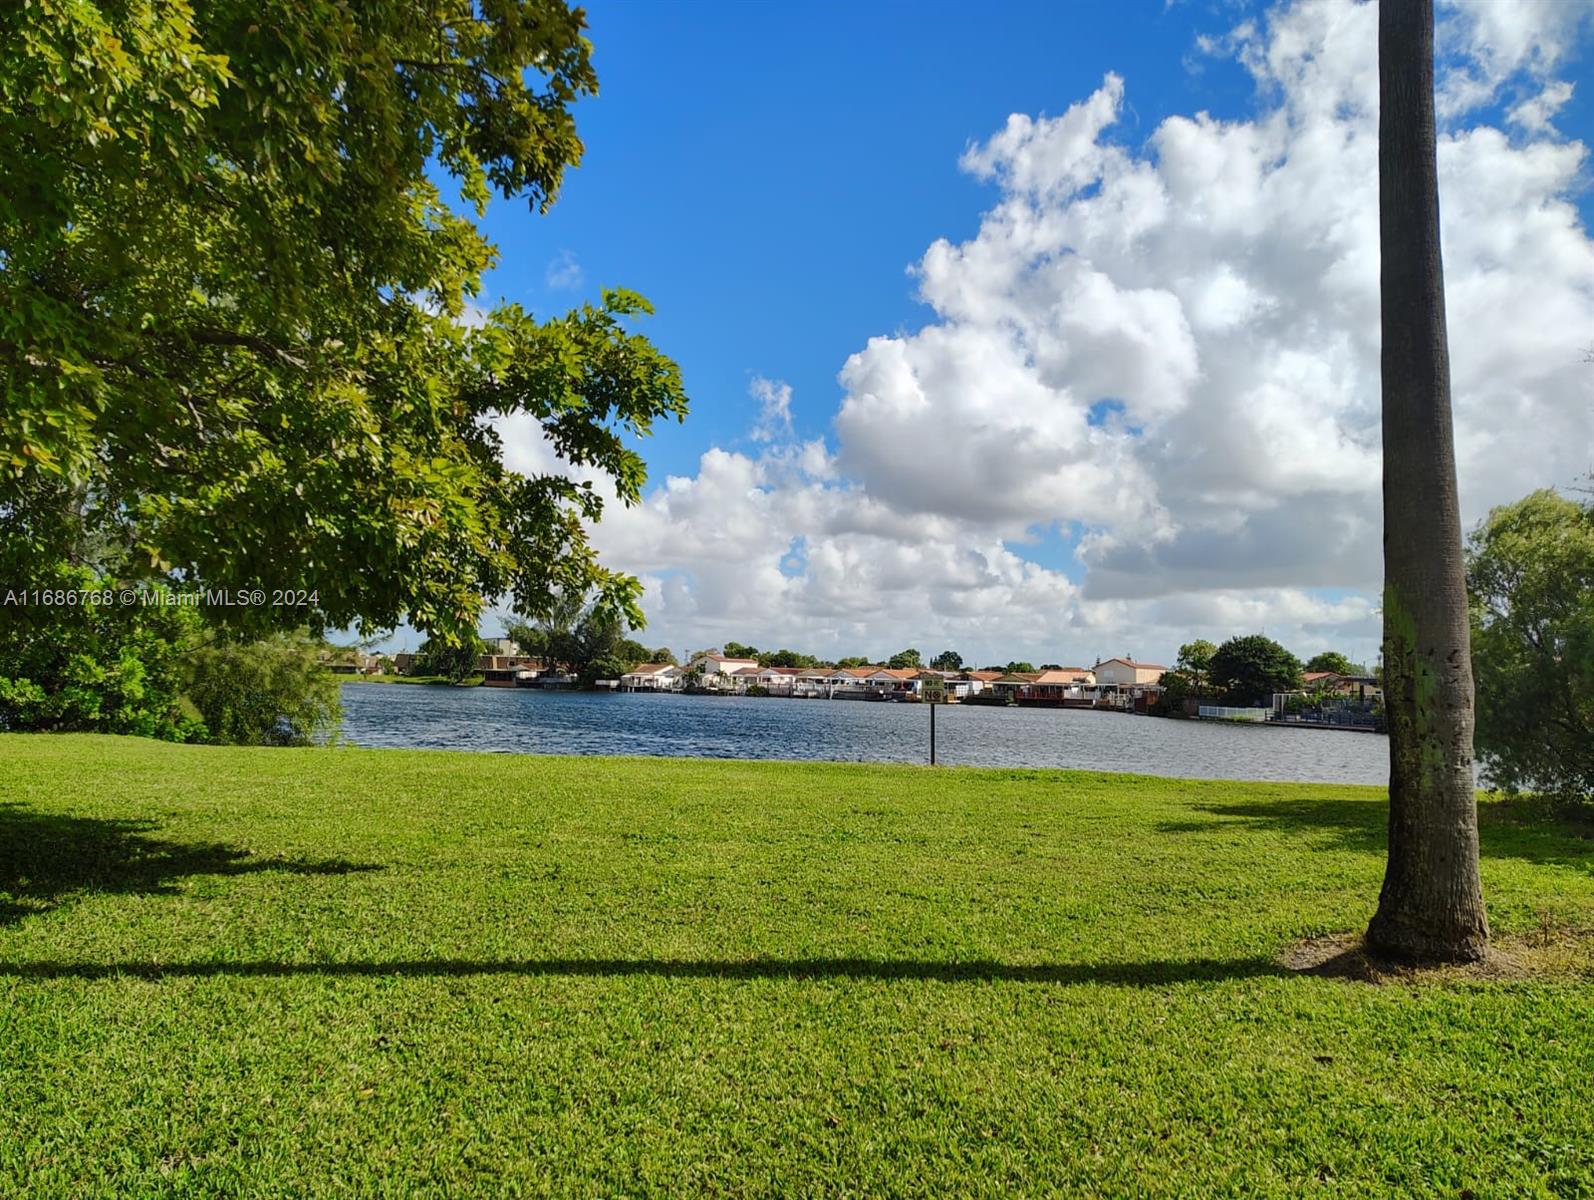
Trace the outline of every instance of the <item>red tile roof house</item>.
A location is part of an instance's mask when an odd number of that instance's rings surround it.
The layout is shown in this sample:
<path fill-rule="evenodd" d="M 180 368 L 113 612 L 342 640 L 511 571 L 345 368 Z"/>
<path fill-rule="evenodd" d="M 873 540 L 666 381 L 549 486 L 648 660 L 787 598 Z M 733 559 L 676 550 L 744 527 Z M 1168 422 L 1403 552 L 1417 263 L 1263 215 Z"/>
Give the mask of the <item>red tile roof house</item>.
<path fill-rule="evenodd" d="M 1014 692 L 1014 700 L 1019 705 L 1044 707 L 1091 706 L 1095 698 L 1095 675 L 1090 669 L 1079 667 L 1062 667 L 1043 671 L 1036 674 L 1032 682 L 1017 688 Z"/>
<path fill-rule="evenodd" d="M 744 694 L 751 687 L 762 687 L 772 695 L 791 695 L 798 676 L 803 673 L 800 669 L 784 667 L 755 667 L 741 667 L 730 673 L 733 689 L 739 694 Z"/>

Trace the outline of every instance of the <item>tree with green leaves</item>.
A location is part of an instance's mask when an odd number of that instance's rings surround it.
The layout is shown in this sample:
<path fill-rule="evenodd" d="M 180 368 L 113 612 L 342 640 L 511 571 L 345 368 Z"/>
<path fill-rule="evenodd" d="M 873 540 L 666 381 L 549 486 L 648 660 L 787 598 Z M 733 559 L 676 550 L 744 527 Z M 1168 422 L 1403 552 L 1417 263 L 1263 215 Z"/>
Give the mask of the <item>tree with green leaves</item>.
<path fill-rule="evenodd" d="M 1209 660 L 1210 677 L 1213 688 L 1223 693 L 1225 704 L 1237 706 L 1266 706 L 1274 694 L 1296 690 L 1300 687 L 1302 670 L 1299 660 L 1279 643 L 1260 634 L 1231 638 L 1216 649 Z"/>
<path fill-rule="evenodd" d="M 644 644 L 629 637 L 620 637 L 614 648 L 613 657 L 629 670 L 638 665 L 651 662 L 651 650 Z"/>
<path fill-rule="evenodd" d="M 1211 688 L 1211 661 L 1217 650 L 1217 646 L 1207 639 L 1197 639 L 1180 647 L 1174 669 L 1183 676 L 1188 685 L 1188 693 L 1199 699 L 1204 697 Z"/>
<path fill-rule="evenodd" d="M 14 579 L 35 579 L 58 563 L 89 562 L 110 576 L 315 595 L 312 606 L 212 609 L 207 616 L 245 633 L 286 626 L 391 628 L 406 619 L 448 641 L 472 637 L 485 602 L 508 595 L 521 613 L 545 614 L 562 594 L 590 598 L 611 617 L 641 624 L 638 581 L 600 566 L 585 531 L 604 509 L 601 489 L 559 473 L 522 474 L 506 466 L 498 419 L 529 417 L 563 461 L 596 472 L 625 504 L 639 500 L 645 465 L 628 440 L 687 410 L 678 369 L 631 326 L 650 306 L 634 292 L 607 290 L 600 302 L 542 320 L 510 304 L 474 318 L 467 307 L 497 255 L 478 223 L 494 193 L 545 211 L 583 152 L 570 109 L 598 88 L 581 13 L 558 0 L 311 2 L 262 11 L 248 1 L 0 6 L 0 383 L 0 506 Z M 465 198 L 465 213 L 449 205 L 443 184 Z"/>
<path fill-rule="evenodd" d="M 784 648 L 776 651 L 762 653 L 757 656 L 757 660 L 761 666 L 769 666 L 795 668 L 812 668 L 818 666 L 818 660 L 811 655 Z"/>
<path fill-rule="evenodd" d="M 910 648 L 901 651 L 889 658 L 887 666 L 893 669 L 905 669 L 922 667 L 921 653 L 916 649 Z"/>
<path fill-rule="evenodd" d="M 423 676 L 436 676 L 457 683 L 477 673 L 479 657 L 485 652 L 479 637 L 469 634 L 449 639 L 431 636 L 424 641 L 416 655 L 414 673 Z"/>
<path fill-rule="evenodd" d="M 1008 674 L 1028 674 L 1035 673 L 1035 668 L 1033 664 L 1027 661 L 1011 661 L 1002 669 Z"/>
<path fill-rule="evenodd" d="M 1535 790 L 1567 801 L 1594 803 L 1594 502 L 1578 503 L 1547 489 L 1491 511 L 1468 539 L 1467 576 L 1472 608 L 1472 642 L 1476 652 L 1477 749 L 1489 783 L 1512 791 Z"/>
<path fill-rule="evenodd" d="M 963 667 L 963 658 L 959 653 L 953 650 L 948 649 L 942 651 L 931 659 L 930 665 L 932 669 L 946 671 L 960 671 Z"/>
<path fill-rule="evenodd" d="M 871 660 L 863 656 L 848 656 L 837 660 L 836 665 L 836 669 L 842 669 L 862 667 L 870 664 Z"/>
<path fill-rule="evenodd" d="M 302 632 L 276 634 L 252 643 L 220 642 L 197 648 L 184 658 L 185 696 L 202 717 L 208 741 L 242 745 L 309 745 L 318 734 L 336 729 L 342 714 L 339 677 L 327 671 L 318 659 L 321 643 Z"/>
<path fill-rule="evenodd" d="M 726 657 L 757 660 L 760 652 L 753 646 L 733 641 L 729 641 L 724 644 L 723 653 Z"/>
<path fill-rule="evenodd" d="M 1324 651 L 1315 655 L 1305 663 L 1306 672 L 1326 672 L 1344 676 L 1357 676 L 1366 674 L 1365 668 L 1360 664 L 1355 663 L 1342 653 L 1331 651 Z"/>
<path fill-rule="evenodd" d="M 1384 532 L 1383 657 L 1385 704 L 1390 746 L 1390 817 L 1386 873 L 1365 941 L 1373 954 L 1403 960 L 1474 961 L 1488 953 L 1488 927 L 1481 886 L 1473 752 L 1474 709 L 1469 620 L 1454 455 L 1439 208 L 1434 87 L 1434 17 L 1432 0 L 1384 0 L 1378 9 L 1380 285 Z"/>
<path fill-rule="evenodd" d="M 1182 717 L 1186 715 L 1186 702 L 1193 699 L 1199 701 L 1199 694 L 1192 674 L 1188 671 L 1176 668 L 1164 672 L 1159 680 L 1160 690 L 1151 703 L 1150 710 L 1156 716 Z"/>

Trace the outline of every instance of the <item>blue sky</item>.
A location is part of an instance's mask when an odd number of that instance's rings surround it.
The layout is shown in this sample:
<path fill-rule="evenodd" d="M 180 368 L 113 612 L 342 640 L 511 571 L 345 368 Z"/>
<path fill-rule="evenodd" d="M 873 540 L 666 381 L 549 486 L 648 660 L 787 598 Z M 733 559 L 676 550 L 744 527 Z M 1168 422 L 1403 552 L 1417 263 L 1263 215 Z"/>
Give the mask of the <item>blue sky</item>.
<path fill-rule="evenodd" d="M 647 330 L 682 366 L 694 407 L 685 427 L 661 430 L 645 449 L 654 476 L 692 470 L 702 450 L 742 439 L 757 405 L 747 396 L 753 375 L 775 376 L 792 384 L 798 434 L 824 434 L 842 394 L 835 377 L 843 361 L 874 334 L 918 326 L 928 316 L 907 270 L 938 236 L 959 240 L 973 235 L 994 190 L 957 169 L 964 147 L 993 133 L 1012 112 L 1060 112 L 1115 68 L 1138 84 L 1123 134 L 1146 133 L 1169 112 L 1205 108 L 1220 116 L 1238 113 L 1250 102 L 1251 82 L 1239 65 L 1192 55 L 1195 36 L 1228 27 L 1198 5 L 994 4 L 974 10 L 948 4 L 807 4 L 598 3 L 587 8 L 601 92 L 575 110 L 587 154 L 547 217 L 533 220 L 519 205 L 498 203 L 486 225 L 503 254 L 487 285 L 493 294 L 551 312 L 605 285 L 641 290 L 659 309 Z M 563 252 L 575 256 L 584 281 L 580 289 L 547 287 L 547 267 Z"/>
<path fill-rule="evenodd" d="M 873 335 L 917 326 L 928 317 L 907 271 L 934 239 L 972 237 L 995 191 L 957 168 L 966 145 L 990 137 L 1011 113 L 1056 114 L 1097 87 L 1110 69 L 1133 87 L 1118 137 L 1138 142 L 1169 114 L 1206 111 L 1219 118 L 1242 117 L 1254 108 L 1256 85 L 1237 61 L 1198 52 L 1197 37 L 1223 34 L 1259 6 L 1140 0 L 1122 4 L 992 3 L 984 5 L 916 4 L 631 3 L 599 0 L 586 8 L 601 94 L 576 106 L 587 154 L 547 217 L 501 201 L 491 208 L 485 226 L 503 255 L 487 282 L 489 294 L 551 313 L 616 284 L 640 291 L 658 307 L 647 332 L 681 364 L 694 407 L 685 427 L 661 429 L 645 449 L 654 477 L 692 470 L 702 450 L 742 439 L 756 406 L 747 393 L 753 375 L 775 376 L 792 384 L 797 432 L 808 437 L 825 433 L 842 393 L 834 378 L 844 360 Z M 1560 127 L 1585 141 L 1594 127 L 1594 92 L 1586 89 L 1562 109 Z M 548 287 L 549 267 L 566 253 L 580 266 L 580 286 Z"/>
<path fill-rule="evenodd" d="M 499 200 L 485 222 L 502 255 L 484 296 L 552 314 L 618 284 L 644 293 L 659 310 L 644 329 L 682 367 L 693 411 L 642 445 L 654 489 L 644 507 L 606 519 L 596 538 L 607 562 L 644 578 L 651 639 L 683 649 L 736 639 L 848 654 L 943 642 L 977 656 L 1072 662 L 1097 650 L 1170 659 L 1181 641 L 1269 629 L 1304 654 L 1332 645 L 1369 658 L 1376 648 L 1378 569 L 1374 10 L 1343 0 L 1277 5 L 1189 1 L 1116 4 L 593 4 L 587 9 L 602 93 L 575 108 L 587 155 L 546 217 Z M 1585 144 L 1594 139 L 1594 93 L 1581 87 L 1594 3 L 1460 1 L 1440 8 L 1442 182 L 1463 501 L 1468 520 L 1536 486 L 1570 484 L 1594 441 L 1581 347 L 1594 343 L 1594 249 Z M 757 379 L 790 386 L 791 436 L 758 441 Z"/>

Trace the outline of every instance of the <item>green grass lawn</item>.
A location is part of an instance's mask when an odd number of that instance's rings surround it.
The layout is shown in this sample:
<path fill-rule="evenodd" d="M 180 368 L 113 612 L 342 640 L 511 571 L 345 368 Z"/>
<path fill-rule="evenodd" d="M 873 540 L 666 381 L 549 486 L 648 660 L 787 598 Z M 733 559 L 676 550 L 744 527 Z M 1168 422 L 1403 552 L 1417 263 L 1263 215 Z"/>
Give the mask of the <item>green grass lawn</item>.
<path fill-rule="evenodd" d="M 636 1195 L 1594 1195 L 1594 982 L 1573 934 L 1594 928 L 1594 844 L 1574 829 L 1517 824 L 1503 804 L 1485 807 L 1483 872 L 1493 926 L 1532 960 L 1536 942 L 1568 943 L 1558 971 L 1488 979 L 1445 977 L 1375 985 L 1291 973 L 1279 958 L 1295 940 L 1364 926 L 1381 878 L 1383 799 L 1373 788 L 1179 781 L 1047 771 L 189 747 L 88 736 L 0 736 L 0 1196 L 632 1194 Z"/>

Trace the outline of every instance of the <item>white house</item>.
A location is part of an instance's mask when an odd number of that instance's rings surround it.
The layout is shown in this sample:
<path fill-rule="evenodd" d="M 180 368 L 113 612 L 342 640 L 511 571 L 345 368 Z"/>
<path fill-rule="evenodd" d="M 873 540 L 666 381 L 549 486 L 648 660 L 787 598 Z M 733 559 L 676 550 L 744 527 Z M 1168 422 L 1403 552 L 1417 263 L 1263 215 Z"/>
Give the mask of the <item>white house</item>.
<path fill-rule="evenodd" d="M 673 691 L 680 687 L 685 672 L 675 664 L 641 664 L 621 677 L 619 683 L 620 689 L 624 691 Z"/>
<path fill-rule="evenodd" d="M 737 671 L 750 668 L 756 671 L 759 665 L 754 659 L 729 657 L 715 653 L 705 653 L 697 656 L 689 662 L 686 669 L 688 672 L 701 668 L 705 684 L 712 684 L 715 676 L 732 677 Z"/>

